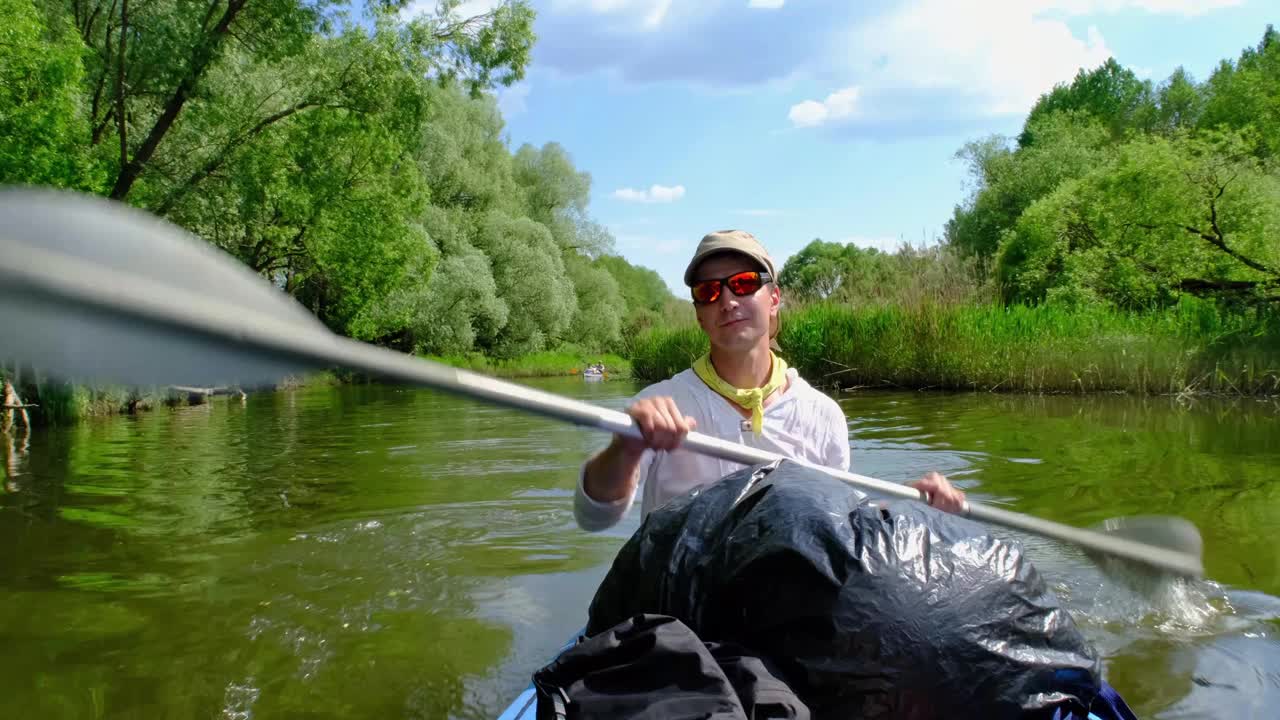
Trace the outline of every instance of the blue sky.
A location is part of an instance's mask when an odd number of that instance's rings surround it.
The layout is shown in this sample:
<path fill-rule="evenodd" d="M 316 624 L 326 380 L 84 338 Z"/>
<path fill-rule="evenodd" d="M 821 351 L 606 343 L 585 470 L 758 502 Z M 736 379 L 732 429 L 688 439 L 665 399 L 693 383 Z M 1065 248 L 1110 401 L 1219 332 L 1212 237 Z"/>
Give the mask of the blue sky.
<path fill-rule="evenodd" d="M 891 249 L 901 242 L 932 242 L 967 191 L 965 167 L 953 156 L 966 141 L 994 133 L 1015 134 L 1037 95 L 1110 57 L 1159 82 L 1180 64 L 1201 80 L 1221 61 L 1258 42 L 1268 22 L 1280 24 L 1280 6 L 1269 0 L 603 0 L 535 0 L 537 42 L 526 80 L 500 93 L 510 144 L 560 142 L 592 180 L 591 214 L 613 231 L 620 255 L 659 272 L 676 293 L 685 296 L 680 273 L 702 234 L 735 226 L 757 234 L 779 264 L 815 237 Z M 466 0 L 460 12 L 484 11 L 495 0 Z"/>

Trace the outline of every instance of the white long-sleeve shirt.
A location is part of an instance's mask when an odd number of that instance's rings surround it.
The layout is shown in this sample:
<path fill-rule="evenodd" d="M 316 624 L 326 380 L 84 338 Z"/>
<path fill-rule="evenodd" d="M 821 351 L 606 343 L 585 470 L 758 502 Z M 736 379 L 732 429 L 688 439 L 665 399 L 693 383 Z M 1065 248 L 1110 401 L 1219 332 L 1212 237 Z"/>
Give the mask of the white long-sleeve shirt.
<path fill-rule="evenodd" d="M 709 387 L 690 369 L 642 389 L 635 398 L 670 396 L 684 414 L 697 420 L 697 432 L 780 454 L 844 470 L 848 470 L 850 455 L 847 420 L 835 400 L 813 388 L 791 367 L 787 370 L 788 386 L 763 411 L 763 428 L 760 437 L 753 434 L 749 421 L 730 402 Z M 697 486 L 714 482 L 745 465 L 676 448 L 672 451 L 645 450 L 639 467 L 642 517 L 671 499 Z M 579 526 L 588 531 L 600 531 L 616 525 L 632 507 L 636 493 L 612 502 L 600 502 L 586 494 L 583 483 L 585 463 L 575 491 L 575 515 Z"/>

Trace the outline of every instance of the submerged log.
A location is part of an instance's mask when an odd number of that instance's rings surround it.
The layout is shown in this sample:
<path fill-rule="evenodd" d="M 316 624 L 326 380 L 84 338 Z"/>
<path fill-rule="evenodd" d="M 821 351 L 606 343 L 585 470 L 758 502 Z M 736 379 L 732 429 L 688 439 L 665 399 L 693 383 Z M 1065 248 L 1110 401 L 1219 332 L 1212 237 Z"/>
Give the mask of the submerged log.
<path fill-rule="evenodd" d="M 169 389 L 174 392 L 186 394 L 188 403 L 192 405 L 202 404 L 210 397 L 220 395 L 234 395 L 242 400 L 246 398 L 245 392 L 240 387 L 213 387 L 207 388 L 201 387 L 172 385 Z"/>

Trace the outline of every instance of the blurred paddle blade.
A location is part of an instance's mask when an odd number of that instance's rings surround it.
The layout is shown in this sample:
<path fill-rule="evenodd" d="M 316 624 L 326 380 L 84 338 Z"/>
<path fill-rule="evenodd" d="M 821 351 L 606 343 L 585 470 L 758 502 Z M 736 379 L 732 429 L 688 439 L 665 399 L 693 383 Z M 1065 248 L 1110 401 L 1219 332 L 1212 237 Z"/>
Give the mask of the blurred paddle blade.
<path fill-rule="evenodd" d="M 201 311 L 247 324 L 280 323 L 296 332 L 305 329 L 328 334 L 328 330 L 305 308 L 230 256 L 168 222 L 118 202 L 79 193 L 31 189 L 0 189 L 0 325 L 3 329 L 0 359 L 25 363 L 59 379 L 142 385 L 250 385 L 273 383 L 287 375 L 309 369 L 298 361 L 244 347 L 199 331 L 199 321 L 180 328 L 146 312 L 150 307 Z"/>
<path fill-rule="evenodd" d="M 1108 535 L 1186 554 L 1203 563 L 1203 540 L 1196 526 L 1182 517 L 1147 515 L 1110 518 L 1090 528 Z M 1168 596 L 1173 585 L 1182 582 L 1184 578 L 1149 566 L 1125 561 L 1112 556 L 1085 551 L 1101 569 L 1153 601 Z"/>
<path fill-rule="evenodd" d="M 1095 525 L 1094 529 L 1105 533 L 1189 554 L 1199 558 L 1203 556 L 1203 540 L 1197 528 L 1190 522 L 1180 517 L 1148 515 L 1112 518 Z"/>

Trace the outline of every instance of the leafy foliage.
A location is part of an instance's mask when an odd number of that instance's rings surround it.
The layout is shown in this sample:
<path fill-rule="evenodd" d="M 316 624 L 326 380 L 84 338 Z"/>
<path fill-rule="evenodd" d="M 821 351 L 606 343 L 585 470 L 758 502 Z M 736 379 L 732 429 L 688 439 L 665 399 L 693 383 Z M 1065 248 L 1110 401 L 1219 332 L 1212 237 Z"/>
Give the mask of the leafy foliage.
<path fill-rule="evenodd" d="M 816 239 L 788 259 L 781 271 L 779 282 L 786 300 L 806 304 L 833 302 L 851 305 L 874 304 L 912 304 L 922 302 L 953 303 L 978 300 L 981 291 L 978 281 L 977 263 L 944 245 L 921 249 L 904 245 L 893 253 Z"/>
<path fill-rule="evenodd" d="M 947 241 L 958 250 L 991 261 L 993 279 L 1005 300 L 1017 302 L 1059 302 L 1079 306 L 1101 302 L 1124 308 L 1152 308 L 1171 305 L 1185 295 L 1207 297 L 1233 307 L 1280 301 L 1280 162 L 1280 34 L 1268 27 L 1259 45 L 1244 50 L 1237 62 L 1224 61 L 1206 82 L 1198 84 L 1181 67 L 1157 87 L 1111 60 L 1046 94 L 1035 104 L 1016 143 L 997 136 L 968 144 L 959 154 L 969 162 L 975 190 L 947 224 Z"/>
<path fill-rule="evenodd" d="M 503 123 L 490 90 L 522 80 L 533 41 L 533 11 L 526 0 L 506 0 L 487 12 L 467 16 L 461 0 L 436 2 L 431 11 L 409 17 L 401 0 L 0 0 L 5 21 L 0 39 L 0 181 L 88 189 L 151 210 L 205 238 L 289 292 L 335 331 L 421 353 L 460 355 L 480 351 L 504 357 L 552 348 L 571 340 L 589 352 L 615 346 L 637 313 L 662 312 L 663 300 L 621 291 L 640 271 L 619 258 L 597 263 L 612 251 L 613 239 L 587 212 L 591 176 L 576 169 L 566 149 L 555 143 L 511 151 L 502 137 Z"/>
<path fill-rule="evenodd" d="M 47 19 L 31 0 L 0 0 L 0 77 L 0 183 L 56 184 L 79 189 L 93 190 L 103 181 L 94 171 L 85 151 L 88 137 L 88 125 L 80 92 L 84 74 L 82 58 L 84 49 L 66 18 L 55 15 Z"/>
<path fill-rule="evenodd" d="M 1001 250 L 997 266 L 1012 299 L 1040 300 L 1056 291 L 1106 299 L 1119 306 L 1138 308 L 1171 304 L 1180 293 L 1238 297 L 1251 295 L 1266 298 L 1280 285 L 1280 245 L 1275 239 L 1280 226 L 1280 177 L 1264 171 L 1261 163 L 1249 153 L 1249 144 L 1236 134 L 1203 134 L 1197 137 L 1150 137 L 1124 145 L 1115 160 L 1072 183 L 1066 183 L 1025 213 Z"/>

